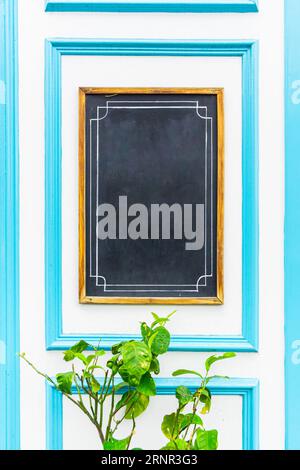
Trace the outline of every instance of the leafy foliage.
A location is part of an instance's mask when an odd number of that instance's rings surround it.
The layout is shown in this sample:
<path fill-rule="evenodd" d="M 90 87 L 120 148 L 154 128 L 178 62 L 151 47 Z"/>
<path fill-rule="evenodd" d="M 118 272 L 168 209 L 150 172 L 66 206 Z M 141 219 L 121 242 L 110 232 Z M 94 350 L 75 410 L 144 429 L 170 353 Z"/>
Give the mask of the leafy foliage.
<path fill-rule="evenodd" d="M 63 353 L 64 360 L 67 364 L 71 363 L 71 371 L 56 373 L 56 380 L 41 372 L 26 358 L 24 354 L 20 355 L 37 373 L 41 375 L 83 412 L 93 424 L 97 430 L 103 449 L 108 450 L 128 450 L 136 427 L 136 420 L 148 407 L 151 397 L 156 396 L 156 388 L 153 376 L 159 374 L 160 370 L 159 356 L 167 352 L 170 342 L 170 334 L 165 326 L 175 312 L 165 317 L 160 317 L 152 312 L 153 321 L 148 325 L 145 321 L 141 325 L 142 340 L 138 341 L 125 341 L 112 346 L 111 351 L 111 357 L 104 363 L 100 362 L 106 351 L 81 340 Z M 123 439 L 116 439 L 115 435 L 124 420 L 131 421 L 132 426 L 130 435 Z M 104 403 L 108 403 L 108 416 L 104 416 Z M 88 395 L 88 405 L 83 399 L 83 395 Z M 101 380 L 97 374 L 101 371 Z M 121 395 L 118 400 L 117 395 Z"/>
<path fill-rule="evenodd" d="M 104 451 L 105 450 L 126 450 L 130 441 L 130 436 L 126 438 L 121 440 L 118 440 L 112 437 L 111 437 L 106 441 L 103 444 Z"/>
<path fill-rule="evenodd" d="M 72 372 L 67 372 L 65 373 L 60 373 L 56 375 L 56 378 L 59 390 L 64 393 L 70 394 L 71 396 L 72 392 L 72 385 L 74 377 L 74 373 Z"/>
<path fill-rule="evenodd" d="M 196 435 L 194 443 L 194 449 L 197 450 L 217 450 L 218 446 L 218 434 L 217 430 L 212 430 L 208 431 L 200 429 L 198 429 L 196 433 Z"/>
<path fill-rule="evenodd" d="M 214 355 L 207 358 L 205 362 L 205 373 L 189 369 L 179 369 L 173 372 L 172 376 L 193 375 L 199 378 L 199 387 L 194 393 L 187 387 L 183 385 L 176 388 L 176 397 L 178 402 L 178 406 L 176 411 L 164 417 L 161 427 L 162 432 L 168 440 L 167 444 L 161 449 L 166 450 L 216 450 L 218 447 L 218 434 L 217 430 L 206 430 L 202 419 L 199 414 L 205 415 L 210 412 L 212 399 L 208 384 L 213 378 L 220 377 L 215 375 L 209 376 L 210 369 L 215 362 L 234 357 L 235 353 L 228 352 L 222 355 Z M 189 405 L 193 411 L 183 414 L 183 412 Z"/>
<path fill-rule="evenodd" d="M 129 384 L 136 386 L 140 383 L 141 377 L 149 370 L 152 359 L 152 355 L 148 345 L 142 342 L 134 341 L 129 341 L 120 347 L 120 351 L 122 358 L 123 364 L 121 367 L 123 372 L 123 376 L 127 374 Z"/>
<path fill-rule="evenodd" d="M 103 450 L 129 450 L 136 427 L 136 419 L 145 412 L 149 405 L 151 397 L 156 396 L 156 388 L 154 376 L 160 373 L 159 356 L 167 352 L 170 344 L 170 334 L 166 326 L 175 312 L 163 318 L 152 311 L 153 321 L 149 324 L 142 322 L 140 326 L 141 340 L 125 341 L 112 346 L 110 358 L 105 362 L 101 362 L 106 351 L 81 340 L 63 353 L 64 360 L 72 369 L 56 374 L 55 379 L 41 372 L 26 358 L 25 354 L 19 354 L 31 367 L 84 413 L 96 428 Z M 215 450 L 218 446 L 218 430 L 206 430 L 201 417 L 211 410 L 211 393 L 208 387 L 210 380 L 219 376 L 209 374 L 211 368 L 215 362 L 234 357 L 234 353 L 210 356 L 205 363 L 205 373 L 188 369 L 180 369 L 174 372 L 172 376 L 195 375 L 199 380 L 198 390 L 191 390 L 185 385 L 180 385 L 176 390 L 178 405 L 176 411 L 163 417 L 161 429 L 167 440 L 163 450 Z M 117 439 L 115 435 L 124 421 L 131 421 L 131 433 L 125 438 Z M 83 401 L 83 395 L 88 397 L 87 401 Z"/>

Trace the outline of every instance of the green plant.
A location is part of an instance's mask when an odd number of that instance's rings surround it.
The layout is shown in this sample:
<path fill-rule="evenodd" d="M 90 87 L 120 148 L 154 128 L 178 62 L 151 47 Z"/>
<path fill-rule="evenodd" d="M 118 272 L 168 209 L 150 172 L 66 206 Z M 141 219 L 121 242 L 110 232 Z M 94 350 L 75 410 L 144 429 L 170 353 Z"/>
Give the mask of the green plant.
<path fill-rule="evenodd" d="M 187 387 L 182 385 L 176 388 L 176 396 L 178 403 L 177 410 L 171 414 L 164 416 L 161 428 L 163 433 L 169 441 L 163 448 L 165 450 L 216 450 L 218 447 L 218 431 L 214 429 L 212 430 L 206 430 L 201 416 L 209 413 L 211 406 L 211 393 L 208 387 L 210 380 L 214 378 L 226 378 L 228 377 L 214 375 L 210 376 L 209 374 L 211 367 L 215 362 L 234 357 L 235 353 L 229 352 L 219 356 L 213 355 L 206 359 L 205 366 L 205 374 L 203 375 L 198 371 L 182 369 L 173 372 L 172 376 L 179 376 L 187 374 L 191 374 L 197 376 L 200 382 L 199 387 L 194 394 Z M 192 412 L 184 413 L 188 406 Z"/>
<path fill-rule="evenodd" d="M 18 355 L 24 360 L 40 375 L 46 379 L 49 383 L 82 411 L 96 427 L 103 449 L 108 450 L 128 450 L 136 427 L 136 418 L 144 412 L 149 404 L 150 397 L 156 395 L 156 388 L 153 374 L 158 375 L 160 371 L 159 356 L 167 352 L 170 342 L 170 333 L 166 328 L 166 324 L 175 312 L 164 318 L 152 313 L 154 321 L 149 325 L 143 321 L 141 325 L 142 341 L 125 341 L 111 347 L 112 356 L 104 365 L 100 363 L 100 359 L 105 355 L 105 351 L 82 340 L 77 343 L 64 353 L 64 361 L 72 363 L 70 371 L 56 374 L 55 380 L 48 375 L 40 371 L 27 358 L 24 353 Z M 124 420 L 131 420 L 131 433 L 123 439 L 116 439 L 116 434 Z M 97 376 L 100 371 L 102 372 L 102 380 Z M 88 396 L 88 403 L 83 398 L 84 394 Z M 117 393 L 121 395 L 121 399 L 117 400 Z M 75 386 L 76 394 L 72 394 Z M 121 381 L 116 378 L 121 376 Z"/>
<path fill-rule="evenodd" d="M 111 347 L 111 356 L 106 363 L 102 361 L 105 351 L 100 348 L 100 343 L 97 348 L 82 340 L 64 352 L 63 360 L 71 364 L 71 370 L 56 374 L 55 379 L 37 369 L 27 358 L 25 353 L 18 355 L 37 373 L 43 377 L 86 415 L 96 428 L 102 448 L 106 450 L 129 450 L 136 427 L 136 419 L 147 409 L 151 397 L 156 396 L 156 387 L 153 375 L 160 374 L 160 367 L 159 356 L 167 352 L 170 344 L 170 334 L 166 326 L 175 311 L 165 317 L 160 317 L 152 312 L 153 320 L 150 325 L 144 322 L 140 326 L 142 339 L 122 342 Z M 173 375 L 193 374 L 199 377 L 200 381 L 199 389 L 193 394 L 186 386 L 179 386 L 176 391 L 178 406 L 176 412 L 165 416 L 161 427 L 164 434 L 168 439 L 168 443 L 162 449 L 174 449 L 183 450 L 187 449 L 200 450 L 217 448 L 217 430 L 206 431 L 200 414 L 208 413 L 211 405 L 211 395 L 207 385 L 214 376 L 208 376 L 212 364 L 217 361 L 234 356 L 234 353 L 227 353 L 222 356 L 211 356 L 206 361 L 206 373 L 203 377 L 199 372 L 187 370 L 176 370 Z M 115 436 L 121 430 L 121 426 L 124 421 L 131 421 L 131 433 L 124 438 L 120 439 Z M 191 412 L 185 413 L 187 406 L 191 406 Z"/>

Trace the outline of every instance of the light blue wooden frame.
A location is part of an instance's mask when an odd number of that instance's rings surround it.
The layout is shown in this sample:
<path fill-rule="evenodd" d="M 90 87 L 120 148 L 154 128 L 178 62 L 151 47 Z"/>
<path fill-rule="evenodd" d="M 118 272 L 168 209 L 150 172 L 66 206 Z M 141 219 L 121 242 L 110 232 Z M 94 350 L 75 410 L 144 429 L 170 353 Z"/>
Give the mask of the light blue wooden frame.
<path fill-rule="evenodd" d="M 300 316 L 299 312 L 300 270 L 300 252 L 299 248 L 300 226 L 300 214 L 299 210 L 300 204 L 300 161 L 299 157 L 300 141 L 299 127 L 300 123 L 300 58 L 299 54 L 300 34 L 299 24 L 300 10 L 300 2 L 296 0 L 286 0 L 285 5 L 285 62 L 286 66 L 285 101 L 285 136 L 286 140 L 285 149 L 285 344 L 286 348 L 285 365 L 285 394 L 286 450 L 300 450 L 300 434 L 299 430 L 300 416 Z"/>
<path fill-rule="evenodd" d="M 258 45 L 256 41 L 165 41 L 161 40 L 153 41 L 135 40 L 129 41 L 94 39 L 51 39 L 46 41 L 45 48 L 46 62 L 45 66 L 46 140 L 45 190 L 46 194 L 45 230 L 46 238 L 45 242 L 46 316 L 46 344 L 48 350 L 66 349 L 80 338 L 96 345 L 100 336 L 103 348 L 108 349 L 114 344 L 122 340 L 137 339 L 136 335 L 122 335 L 98 333 L 92 334 L 65 334 L 62 329 L 62 272 L 61 233 L 62 229 L 61 214 L 61 164 L 62 154 L 61 131 L 61 63 L 63 55 L 154 56 L 189 56 L 242 57 L 242 111 L 243 115 L 242 138 L 242 183 L 243 191 L 242 214 L 243 231 L 242 252 L 243 273 L 242 288 L 242 334 L 223 336 L 173 336 L 169 350 L 186 351 L 227 351 L 231 350 L 252 352 L 258 350 L 258 319 L 259 315 L 258 300 L 259 295 L 258 288 L 258 158 L 258 95 L 257 91 L 258 75 Z"/>
<path fill-rule="evenodd" d="M 20 444 L 20 386 L 19 359 L 16 354 L 19 350 L 19 163 L 18 140 L 18 94 L 17 15 L 17 0 L 0 0 L 0 185 L 1 189 L 0 196 L 0 325 L 0 450 L 18 449 Z"/>
<path fill-rule="evenodd" d="M 257 379 L 232 378 L 234 379 L 215 379 L 211 381 L 209 387 L 213 395 L 228 395 L 241 396 L 243 401 L 242 408 L 242 446 L 243 450 L 257 450 L 259 446 L 259 383 Z M 46 387 L 46 438 L 48 450 L 63 450 L 63 395 L 47 382 Z M 184 385 L 190 388 L 194 393 L 199 386 L 199 380 L 192 378 L 156 378 L 157 395 L 175 395 L 176 388 L 180 385 Z M 73 387 L 72 393 L 77 394 L 76 387 Z"/>
<path fill-rule="evenodd" d="M 182 12 L 207 13 L 221 13 L 228 12 L 241 13 L 258 12 L 258 0 L 190 0 L 186 1 L 182 0 L 45 0 L 45 11 L 50 12 L 58 11 L 59 12 L 171 12 L 175 13 Z"/>

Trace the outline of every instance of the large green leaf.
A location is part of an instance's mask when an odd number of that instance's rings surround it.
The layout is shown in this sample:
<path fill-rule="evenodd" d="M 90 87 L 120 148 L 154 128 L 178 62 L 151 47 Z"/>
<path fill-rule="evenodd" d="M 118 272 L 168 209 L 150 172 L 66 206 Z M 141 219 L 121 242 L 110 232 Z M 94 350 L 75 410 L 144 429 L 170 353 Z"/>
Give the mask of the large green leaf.
<path fill-rule="evenodd" d="M 176 418 L 176 412 L 169 415 L 165 415 L 161 427 L 161 429 L 164 435 L 169 439 L 173 441 L 178 438 L 179 434 L 188 426 L 192 424 L 197 425 L 203 426 L 203 423 L 200 417 L 192 413 L 184 414 L 179 414 Z"/>
<path fill-rule="evenodd" d="M 117 404 L 116 403 L 115 412 L 119 411 L 121 408 L 125 407 L 125 418 L 128 419 L 136 418 L 144 412 L 148 406 L 149 402 L 149 397 L 135 390 L 130 390 L 123 394 L 121 398 Z"/>
<path fill-rule="evenodd" d="M 72 389 L 71 391 L 74 375 L 74 373 L 72 372 L 67 372 L 65 373 L 60 373 L 56 375 L 57 384 L 60 391 L 64 393 L 71 394 L 72 394 Z"/>
<path fill-rule="evenodd" d="M 124 368 L 131 377 L 136 377 L 139 381 L 142 376 L 149 370 L 152 358 L 151 352 L 145 343 L 136 341 L 125 342 L 121 348 L 122 358 L 123 358 Z"/>
<path fill-rule="evenodd" d="M 134 376 L 131 378 L 127 369 L 124 365 L 118 368 L 118 372 L 123 380 L 123 381 L 128 383 L 129 385 L 136 386 L 139 384 L 140 378 L 141 377 L 134 377 Z M 107 364 L 107 365 L 109 368 L 111 367 Z M 112 366 L 112 370 L 114 366 Z"/>
<path fill-rule="evenodd" d="M 218 434 L 217 430 L 211 430 L 209 431 L 198 429 L 196 435 L 196 437 L 194 443 L 194 449 L 197 450 L 216 450 L 218 447 Z"/>
<path fill-rule="evenodd" d="M 160 355 L 166 353 L 168 350 L 170 343 L 170 334 L 166 328 L 162 326 L 159 326 L 159 327 L 155 329 L 153 333 L 154 337 L 153 341 L 151 345 L 151 349 L 152 353 L 156 355 Z"/>
<path fill-rule="evenodd" d="M 165 446 L 160 449 L 162 450 L 177 450 L 176 446 L 175 441 L 169 441 Z"/>
<path fill-rule="evenodd" d="M 172 413 L 172 414 L 164 416 L 163 421 L 161 425 L 161 429 L 163 433 L 168 439 L 173 440 L 178 434 L 178 426 L 176 420 L 176 413 Z"/>
<path fill-rule="evenodd" d="M 149 404 L 149 396 L 143 394 L 138 392 L 134 396 L 131 401 L 127 404 L 126 408 L 125 419 L 129 419 L 136 418 L 142 414 L 147 408 Z"/>
<path fill-rule="evenodd" d="M 232 358 L 236 356 L 237 355 L 233 352 L 228 352 L 226 353 L 218 356 L 216 355 L 211 356 L 207 359 L 205 363 L 206 371 L 209 371 L 213 363 L 226 359 Z"/>
<path fill-rule="evenodd" d="M 137 388 L 137 390 L 145 395 L 150 396 L 155 396 L 156 394 L 156 386 L 154 381 L 150 374 L 150 373 L 147 372 L 147 373 L 143 375 Z"/>
<path fill-rule="evenodd" d="M 198 425 L 203 426 L 203 422 L 201 418 L 197 415 L 193 413 L 188 413 L 184 415 L 183 416 L 181 424 L 180 431 L 182 431 L 187 427 L 191 425 Z"/>
<path fill-rule="evenodd" d="M 127 406 L 130 402 L 131 404 L 134 397 L 137 393 L 135 390 L 131 390 L 124 393 L 121 398 L 117 403 L 115 407 L 115 411 L 117 412 L 118 411 L 123 407 Z"/>
<path fill-rule="evenodd" d="M 173 440 L 177 438 L 184 427 L 182 423 L 186 423 L 185 416 L 184 414 L 179 414 L 177 417 L 176 413 L 172 413 L 172 414 L 164 416 L 163 421 L 161 427 L 161 429 L 164 434 L 168 439 Z"/>
<path fill-rule="evenodd" d="M 190 391 L 186 386 L 178 386 L 176 390 L 176 397 L 179 402 L 179 406 L 182 407 L 186 405 L 192 401 L 193 399 L 193 395 Z"/>
<path fill-rule="evenodd" d="M 151 330 L 145 322 L 144 322 L 140 324 L 142 325 L 141 326 L 140 328 L 141 334 L 145 342 L 146 341 L 147 343 L 147 340 L 151 333 Z"/>
<path fill-rule="evenodd" d="M 108 440 L 103 444 L 104 450 L 126 450 L 129 442 L 130 440 L 130 436 L 126 438 L 121 440 L 118 440 L 112 437 Z"/>

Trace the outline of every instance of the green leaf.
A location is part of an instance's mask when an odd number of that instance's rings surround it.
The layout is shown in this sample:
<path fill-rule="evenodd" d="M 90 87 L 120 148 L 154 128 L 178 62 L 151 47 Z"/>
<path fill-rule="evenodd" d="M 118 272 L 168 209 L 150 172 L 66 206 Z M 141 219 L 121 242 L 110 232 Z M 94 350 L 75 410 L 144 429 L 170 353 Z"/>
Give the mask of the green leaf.
<path fill-rule="evenodd" d="M 189 402 L 193 401 L 193 395 L 187 387 L 183 386 L 179 386 L 176 390 L 176 397 L 179 402 L 179 406 L 182 407 L 189 403 Z"/>
<path fill-rule="evenodd" d="M 118 371 L 120 375 L 124 382 L 126 382 L 130 385 L 134 386 L 138 385 L 139 381 L 138 379 L 136 384 L 130 383 L 130 377 L 128 372 L 125 366 L 124 365 L 120 367 L 119 367 Z M 111 367 L 107 364 L 108 367 L 112 368 L 113 366 Z"/>
<path fill-rule="evenodd" d="M 140 324 L 142 325 L 141 326 L 140 328 L 141 334 L 144 340 L 144 341 L 148 341 L 147 340 L 151 333 L 151 330 L 145 322 L 144 322 Z"/>
<path fill-rule="evenodd" d="M 75 358 L 79 359 L 84 365 L 88 365 L 88 360 L 84 354 L 82 353 L 74 353 Z"/>
<path fill-rule="evenodd" d="M 148 406 L 149 402 L 149 397 L 145 395 L 134 390 L 130 390 L 123 394 L 121 398 L 117 404 L 116 403 L 115 412 L 119 411 L 121 408 L 125 407 L 125 419 L 129 419 L 136 418 L 144 412 Z"/>
<path fill-rule="evenodd" d="M 64 360 L 68 362 L 73 360 L 76 358 L 80 359 L 83 363 L 85 360 L 85 356 L 81 354 L 84 351 L 88 349 L 89 345 L 88 343 L 83 340 L 80 340 L 79 342 L 75 344 L 68 350 L 64 352 Z"/>
<path fill-rule="evenodd" d="M 103 444 L 104 450 L 126 450 L 130 441 L 130 436 L 126 438 L 121 440 L 118 440 L 112 437 L 108 440 Z"/>
<path fill-rule="evenodd" d="M 175 371 L 172 373 L 172 376 L 178 376 L 183 375 L 190 374 L 198 376 L 202 379 L 203 378 L 201 374 L 195 371 L 191 370 L 184 369 L 180 369 Z"/>
<path fill-rule="evenodd" d="M 176 437 L 178 433 L 176 433 L 176 413 L 172 413 L 172 414 L 164 416 L 163 421 L 161 425 L 161 429 L 163 433 L 167 438 L 171 440 L 175 437 Z"/>
<path fill-rule="evenodd" d="M 153 328 L 158 324 L 159 324 L 163 326 L 167 323 L 172 316 L 173 315 L 177 312 L 176 311 L 172 311 L 167 317 L 159 317 L 156 313 L 152 312 L 151 313 L 155 321 L 151 324 L 151 328 Z"/>
<path fill-rule="evenodd" d="M 87 365 L 91 364 L 91 362 L 95 360 L 95 363 L 97 358 L 102 356 L 105 355 L 105 351 L 103 350 L 99 350 L 97 351 L 93 354 L 86 356 Z"/>
<path fill-rule="evenodd" d="M 113 356 L 107 361 L 106 365 L 109 369 L 113 369 L 116 365 L 117 366 L 118 361 L 119 357 L 119 355 L 114 355 L 116 356 Z"/>
<path fill-rule="evenodd" d="M 124 343 L 125 345 L 125 342 L 121 342 L 117 344 L 112 346 L 111 350 L 113 355 L 119 354 L 120 352 L 120 350 L 123 345 Z"/>
<path fill-rule="evenodd" d="M 211 405 L 211 393 L 209 389 L 207 388 L 203 388 L 205 389 L 201 389 L 197 392 L 199 396 L 199 392 L 200 394 L 200 401 L 206 405 L 202 408 L 201 412 L 202 414 L 206 414 L 210 411 Z"/>
<path fill-rule="evenodd" d="M 97 365 L 92 365 L 88 367 L 88 371 L 92 372 L 96 369 L 102 369 L 104 371 L 106 370 L 102 367 Z"/>
<path fill-rule="evenodd" d="M 197 415 L 192 413 L 188 413 L 183 416 L 183 418 L 181 424 L 180 432 L 182 432 L 187 427 L 191 425 L 198 425 L 203 426 L 203 422 L 201 418 Z"/>
<path fill-rule="evenodd" d="M 60 373 L 56 375 L 57 384 L 60 391 L 67 394 L 72 394 L 72 389 L 71 391 L 74 375 L 74 373 L 72 372 L 68 372 L 64 373 Z"/>
<path fill-rule="evenodd" d="M 162 450 L 177 450 L 176 446 L 175 441 L 169 441 L 165 446 L 160 449 Z"/>
<path fill-rule="evenodd" d="M 151 314 L 153 317 L 155 321 L 159 321 L 160 319 L 160 318 L 155 312 L 151 312 Z"/>
<path fill-rule="evenodd" d="M 228 376 L 216 375 L 212 375 L 214 376 L 207 377 L 206 381 L 207 383 L 213 379 L 229 379 L 229 377 Z"/>
<path fill-rule="evenodd" d="M 98 393 L 101 387 L 99 383 L 95 378 L 93 375 L 90 380 L 91 382 L 91 386 L 93 394 L 94 393 Z"/>
<path fill-rule="evenodd" d="M 64 352 L 64 356 L 63 359 L 68 362 L 73 360 L 75 359 L 75 355 L 73 351 L 72 350 L 68 350 Z"/>
<path fill-rule="evenodd" d="M 188 448 L 188 443 L 182 439 L 179 439 L 179 438 L 172 441 L 170 441 L 160 450 L 187 450 Z"/>
<path fill-rule="evenodd" d="M 149 398 L 148 396 L 141 393 L 136 393 L 136 395 L 132 398 L 131 402 L 127 404 L 126 408 L 125 419 L 131 419 L 136 418 L 142 414 L 147 408 L 149 404 Z"/>
<path fill-rule="evenodd" d="M 71 347 L 70 350 L 71 350 L 76 353 L 81 353 L 86 350 L 88 349 L 89 345 L 86 341 L 82 340 L 80 340 L 80 341 Z"/>
<path fill-rule="evenodd" d="M 176 446 L 176 449 L 179 450 L 187 450 L 188 448 L 188 443 L 183 439 L 179 439 L 179 438 L 174 441 Z"/>
<path fill-rule="evenodd" d="M 156 394 L 156 386 L 154 381 L 150 374 L 150 373 L 147 372 L 147 373 L 143 375 L 137 388 L 137 390 L 145 395 L 150 396 L 155 396 Z"/>
<path fill-rule="evenodd" d="M 155 337 L 151 345 L 151 350 L 155 355 L 159 355 L 163 354 L 167 352 L 170 344 L 170 334 L 166 328 L 162 326 L 161 326 L 154 330 Z"/>
<path fill-rule="evenodd" d="M 153 331 L 154 330 L 150 330 L 153 334 L 150 337 L 148 341 L 148 346 L 151 350 L 152 349 L 152 345 L 157 335 L 157 333 L 153 333 Z"/>
<path fill-rule="evenodd" d="M 217 450 L 218 446 L 218 434 L 217 430 L 212 430 L 208 431 L 199 429 L 197 431 L 195 440 L 194 445 L 194 449 L 197 450 Z"/>
<path fill-rule="evenodd" d="M 176 413 L 172 413 L 172 414 L 164 416 L 163 421 L 161 427 L 161 429 L 164 434 L 168 439 L 173 440 L 177 438 L 180 433 L 182 429 L 182 424 L 184 421 L 184 415 L 182 414 L 176 415 Z"/>
<path fill-rule="evenodd" d="M 160 372 L 160 366 L 159 362 L 157 358 L 153 358 L 151 362 L 149 371 L 152 372 L 154 372 L 157 376 Z"/>
<path fill-rule="evenodd" d="M 124 364 L 124 368 L 128 374 L 132 378 L 136 378 L 138 382 L 136 385 L 139 383 L 141 377 L 149 370 L 152 358 L 151 352 L 145 343 L 136 341 L 125 342 L 121 348 L 121 352 Z"/>
<path fill-rule="evenodd" d="M 205 363 L 206 371 L 208 372 L 210 369 L 213 363 L 226 359 L 232 358 L 236 356 L 237 355 L 233 352 L 228 352 L 224 354 L 219 356 L 215 355 L 211 356 L 207 359 Z"/>

